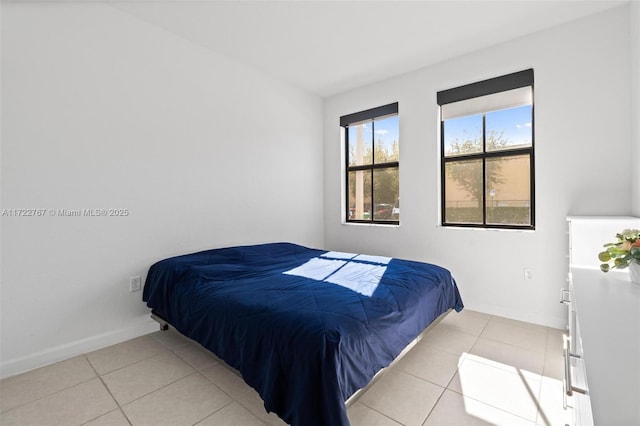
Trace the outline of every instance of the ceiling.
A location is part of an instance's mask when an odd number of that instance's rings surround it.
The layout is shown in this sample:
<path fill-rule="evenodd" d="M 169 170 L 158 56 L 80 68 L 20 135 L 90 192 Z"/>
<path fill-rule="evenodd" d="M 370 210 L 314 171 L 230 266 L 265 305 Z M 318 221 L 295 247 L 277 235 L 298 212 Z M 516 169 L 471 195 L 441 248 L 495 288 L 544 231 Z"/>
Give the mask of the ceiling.
<path fill-rule="evenodd" d="M 423 1 L 269 1 L 171 0 L 104 0 L 107 4 L 147 22 L 153 24 L 220 54 L 277 77 L 319 96 L 326 97 L 423 67 L 627 3 L 629 1 L 583 1 L 520 0 L 500 1 L 473 0 Z"/>

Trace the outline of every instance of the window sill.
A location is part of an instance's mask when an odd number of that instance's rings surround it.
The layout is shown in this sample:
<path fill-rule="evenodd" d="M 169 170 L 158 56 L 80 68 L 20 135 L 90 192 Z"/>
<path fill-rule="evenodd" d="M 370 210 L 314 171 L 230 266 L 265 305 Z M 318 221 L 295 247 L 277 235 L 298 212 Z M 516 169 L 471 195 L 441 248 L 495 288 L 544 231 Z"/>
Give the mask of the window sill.
<path fill-rule="evenodd" d="M 352 226 L 375 227 L 392 228 L 399 228 L 401 224 L 389 223 L 391 224 L 379 223 L 371 223 L 355 222 L 351 222 L 343 221 L 341 225 Z"/>
<path fill-rule="evenodd" d="M 444 229 L 464 230 L 477 231 L 491 231 L 510 232 L 514 232 L 535 233 L 536 229 L 534 228 L 518 228 L 496 227 L 483 227 L 465 226 L 447 225 L 443 225 L 441 224 L 437 227 Z"/>

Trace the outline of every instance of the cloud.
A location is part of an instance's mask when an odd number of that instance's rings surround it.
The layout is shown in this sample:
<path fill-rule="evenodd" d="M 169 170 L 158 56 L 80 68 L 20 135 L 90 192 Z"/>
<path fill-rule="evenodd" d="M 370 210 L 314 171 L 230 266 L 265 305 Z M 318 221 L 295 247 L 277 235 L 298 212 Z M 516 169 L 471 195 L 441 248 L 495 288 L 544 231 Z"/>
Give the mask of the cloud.
<path fill-rule="evenodd" d="M 376 130 L 375 133 L 380 135 L 384 135 L 389 133 L 388 130 L 382 129 L 378 130 Z"/>
<path fill-rule="evenodd" d="M 518 124 L 517 123 L 516 128 L 520 129 L 523 128 L 528 128 L 532 127 L 532 126 L 531 122 L 528 122 L 521 125 L 522 124 Z"/>

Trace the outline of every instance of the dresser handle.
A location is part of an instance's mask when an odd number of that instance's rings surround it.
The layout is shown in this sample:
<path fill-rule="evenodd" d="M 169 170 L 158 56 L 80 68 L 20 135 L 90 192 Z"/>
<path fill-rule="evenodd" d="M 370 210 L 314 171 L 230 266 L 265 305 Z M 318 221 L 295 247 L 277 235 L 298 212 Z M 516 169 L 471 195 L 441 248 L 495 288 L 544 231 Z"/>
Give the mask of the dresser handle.
<path fill-rule="evenodd" d="M 569 397 L 573 396 L 573 391 L 581 394 L 587 394 L 587 390 L 573 386 L 571 382 L 571 366 L 570 359 L 571 357 L 578 358 L 578 356 L 572 355 L 570 352 L 570 338 L 564 334 L 563 339 L 563 351 L 564 363 L 563 398 L 563 408 L 566 409 L 567 407 L 567 402 L 566 397 L 569 396 Z"/>

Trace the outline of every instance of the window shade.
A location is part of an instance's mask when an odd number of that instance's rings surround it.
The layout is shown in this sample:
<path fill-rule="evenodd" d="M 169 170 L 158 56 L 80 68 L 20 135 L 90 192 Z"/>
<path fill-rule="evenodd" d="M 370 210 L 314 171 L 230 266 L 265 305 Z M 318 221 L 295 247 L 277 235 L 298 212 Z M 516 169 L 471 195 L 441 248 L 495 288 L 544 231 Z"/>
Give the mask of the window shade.
<path fill-rule="evenodd" d="M 522 71 L 441 91 L 437 93 L 437 102 L 441 106 L 442 120 L 520 106 L 533 104 L 533 91 L 534 77 L 533 68 Z"/>
<path fill-rule="evenodd" d="M 515 89 L 473 98 L 446 104 L 441 106 L 441 120 L 445 120 L 492 111 L 527 105 L 531 105 L 533 97 L 532 92 L 532 86 Z"/>

